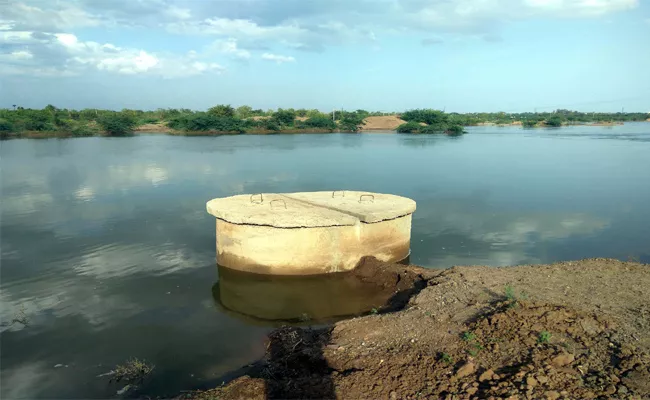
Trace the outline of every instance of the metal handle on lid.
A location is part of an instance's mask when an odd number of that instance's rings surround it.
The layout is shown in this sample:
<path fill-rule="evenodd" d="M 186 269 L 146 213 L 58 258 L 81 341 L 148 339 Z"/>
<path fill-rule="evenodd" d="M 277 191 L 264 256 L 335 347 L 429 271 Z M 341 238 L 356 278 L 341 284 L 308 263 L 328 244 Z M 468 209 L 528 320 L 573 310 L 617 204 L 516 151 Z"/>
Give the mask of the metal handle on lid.
<path fill-rule="evenodd" d="M 345 197 L 345 191 L 333 191 L 332 194 L 332 198 L 334 198 L 336 193 L 340 193 L 342 194 L 341 197 Z"/>
<path fill-rule="evenodd" d="M 375 196 L 371 194 L 364 194 L 359 197 L 359 203 L 363 202 L 364 197 L 365 198 L 369 198 L 370 199 L 365 201 L 367 201 L 374 202 Z"/>
<path fill-rule="evenodd" d="M 258 193 L 260 194 L 254 194 L 250 196 L 250 202 L 255 204 L 259 204 L 263 203 L 263 197 L 262 193 Z M 254 199 L 255 196 L 259 196 L 259 199 Z"/>
<path fill-rule="evenodd" d="M 273 199 L 275 200 L 271 200 L 270 204 L 269 202 L 271 208 L 273 208 L 273 204 L 277 202 L 281 202 L 285 209 L 287 209 L 287 207 L 286 202 L 282 199 Z"/>

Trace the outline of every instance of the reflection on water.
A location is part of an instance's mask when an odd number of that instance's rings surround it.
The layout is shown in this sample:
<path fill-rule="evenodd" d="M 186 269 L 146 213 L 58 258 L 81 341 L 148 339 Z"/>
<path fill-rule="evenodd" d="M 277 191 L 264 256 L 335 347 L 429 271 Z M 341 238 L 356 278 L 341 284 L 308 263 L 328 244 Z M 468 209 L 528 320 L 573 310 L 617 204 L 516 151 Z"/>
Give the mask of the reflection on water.
<path fill-rule="evenodd" d="M 299 276 L 283 276 L 249 273 L 219 266 L 219 279 L 212 289 L 215 303 L 231 315 L 253 323 L 274 326 L 290 323 L 321 323 L 347 316 L 359 315 L 370 311 L 374 308 L 379 309 L 394 293 L 388 293 L 379 286 L 362 281 L 349 272 L 345 272 L 321 275 Z"/>
<path fill-rule="evenodd" d="M 650 260 L 650 156 L 650 123 L 608 127 L 569 127 L 556 130 L 484 127 L 467 128 L 470 134 L 461 137 L 359 134 L 192 137 L 146 135 L 130 138 L 100 138 L 0 141 L 2 167 L 0 215 L 2 274 L 0 285 L 0 314 L 3 323 L 24 315 L 29 324 L 3 324 L 0 345 L 0 398 L 112 398 L 119 388 L 96 377 L 131 357 L 143 358 L 156 365 L 155 373 L 143 389 L 146 395 L 167 396 L 217 380 L 223 374 L 255 360 L 263 353 L 263 339 L 273 320 L 327 319 L 366 312 L 378 303 L 373 291 L 334 276 L 325 279 L 267 280 L 220 272 L 215 268 L 214 218 L 205 212 L 206 200 L 239 193 L 353 190 L 393 193 L 415 199 L 418 207 L 412 222 L 411 262 L 438 269 L 460 264 L 510 265 L 592 257 Z"/>

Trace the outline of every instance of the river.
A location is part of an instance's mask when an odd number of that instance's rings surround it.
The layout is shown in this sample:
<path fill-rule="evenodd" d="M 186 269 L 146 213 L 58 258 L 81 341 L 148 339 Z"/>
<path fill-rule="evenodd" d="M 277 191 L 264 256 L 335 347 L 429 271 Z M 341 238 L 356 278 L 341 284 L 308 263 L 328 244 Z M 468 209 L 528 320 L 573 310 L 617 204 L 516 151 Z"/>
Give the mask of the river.
<path fill-rule="evenodd" d="M 650 262 L 650 123 L 631 123 L 621 126 L 523 130 L 517 127 L 473 127 L 462 137 L 379 134 L 316 134 L 260 136 L 180 137 L 153 134 L 127 138 L 96 138 L 0 141 L 1 171 L 2 318 L 1 359 L 1 398 L 112 398 L 122 386 L 99 376 L 131 357 L 144 358 L 157 366 L 140 391 L 150 395 L 172 395 L 182 390 L 218 383 L 221 375 L 257 359 L 263 352 L 262 340 L 271 326 L 225 310 L 213 296 L 219 275 L 215 263 L 214 218 L 205 211 L 205 202 L 211 198 L 246 193 L 353 189 L 402 195 L 418 201 L 413 221 L 411 263 L 433 268 L 475 264 L 495 266 L 551 262 L 589 257 L 609 257 Z"/>

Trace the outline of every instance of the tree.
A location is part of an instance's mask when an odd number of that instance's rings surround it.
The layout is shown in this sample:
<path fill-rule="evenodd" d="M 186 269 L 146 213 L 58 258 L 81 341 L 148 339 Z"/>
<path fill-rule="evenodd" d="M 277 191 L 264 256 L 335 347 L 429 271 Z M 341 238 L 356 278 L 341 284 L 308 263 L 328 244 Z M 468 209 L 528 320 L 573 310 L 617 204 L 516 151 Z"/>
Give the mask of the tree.
<path fill-rule="evenodd" d="M 229 105 L 218 105 L 208 109 L 208 113 L 219 117 L 225 117 L 232 118 L 235 116 L 235 112 L 234 108 Z"/>
<path fill-rule="evenodd" d="M 253 116 L 253 112 L 252 107 L 246 105 L 242 105 L 235 110 L 235 114 L 237 118 L 244 119 L 249 118 Z"/>
<path fill-rule="evenodd" d="M 546 125 L 553 127 L 560 127 L 562 124 L 562 120 L 560 116 L 559 116 L 556 115 L 549 118 L 545 121 L 546 123 Z"/>
<path fill-rule="evenodd" d="M 272 118 L 278 121 L 283 125 L 287 125 L 288 126 L 293 125 L 296 116 L 294 111 L 291 109 L 284 110 L 282 109 L 278 109 L 278 111 L 274 113 L 273 114 Z"/>
<path fill-rule="evenodd" d="M 122 113 L 112 112 L 102 114 L 97 120 L 98 123 L 106 133 L 108 136 L 126 136 L 132 134 L 136 123 L 135 117 L 128 113 Z"/>

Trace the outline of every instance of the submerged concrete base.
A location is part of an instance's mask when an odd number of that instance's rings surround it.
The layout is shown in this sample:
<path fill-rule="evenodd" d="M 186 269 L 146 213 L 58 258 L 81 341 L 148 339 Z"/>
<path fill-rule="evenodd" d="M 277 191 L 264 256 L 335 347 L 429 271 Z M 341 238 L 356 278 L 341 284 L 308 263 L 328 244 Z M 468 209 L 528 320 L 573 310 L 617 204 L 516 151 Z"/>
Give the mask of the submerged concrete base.
<path fill-rule="evenodd" d="M 286 275 L 307 275 L 352 270 L 362 257 L 371 255 L 384 262 L 397 262 L 409 256 L 412 212 L 416 209 L 412 200 L 397 196 L 362 192 L 317 192 L 280 195 L 238 196 L 222 199 L 215 199 L 208 203 L 208 211 L 217 217 L 216 227 L 218 264 L 238 270 L 263 274 Z"/>

